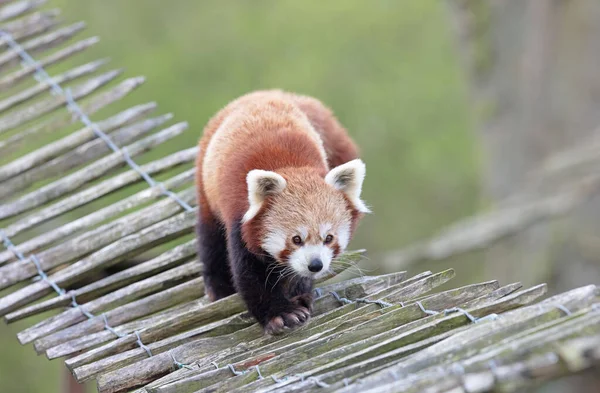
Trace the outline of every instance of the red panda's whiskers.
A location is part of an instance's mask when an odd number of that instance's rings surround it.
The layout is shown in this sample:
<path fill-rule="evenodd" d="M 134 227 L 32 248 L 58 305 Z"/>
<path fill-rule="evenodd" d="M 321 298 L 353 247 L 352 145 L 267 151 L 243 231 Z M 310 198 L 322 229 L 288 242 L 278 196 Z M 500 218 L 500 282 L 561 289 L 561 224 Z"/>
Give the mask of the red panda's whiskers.
<path fill-rule="evenodd" d="M 284 266 L 282 270 L 279 272 L 279 276 L 277 280 L 274 285 L 275 287 L 279 281 L 284 278 L 294 273 L 293 269 L 288 266 Z"/>
<path fill-rule="evenodd" d="M 275 287 L 280 280 L 288 278 L 294 279 L 298 276 L 295 270 L 288 266 L 285 266 L 281 271 L 279 276 L 273 287 Z"/>
<path fill-rule="evenodd" d="M 267 268 L 268 274 L 267 272 L 267 276 L 265 280 L 265 289 L 266 289 L 269 277 L 278 266 L 276 264 L 272 264 Z"/>

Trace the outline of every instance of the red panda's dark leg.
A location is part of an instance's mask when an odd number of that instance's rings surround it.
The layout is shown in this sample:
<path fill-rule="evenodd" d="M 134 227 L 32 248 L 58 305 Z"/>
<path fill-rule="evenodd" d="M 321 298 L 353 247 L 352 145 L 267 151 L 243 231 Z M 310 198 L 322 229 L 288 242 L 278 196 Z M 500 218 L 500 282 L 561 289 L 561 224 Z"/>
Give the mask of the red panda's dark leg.
<path fill-rule="evenodd" d="M 282 332 L 285 327 L 292 328 L 303 325 L 309 318 L 312 305 L 312 280 L 305 278 L 295 278 L 291 280 L 280 277 L 281 269 L 271 257 L 254 255 L 246 248 L 241 235 L 240 225 L 236 224 L 228 235 L 228 248 L 234 283 L 250 312 L 265 329 L 267 333 L 276 334 Z"/>
<path fill-rule="evenodd" d="M 203 275 L 206 292 L 212 302 L 235 293 L 235 289 L 233 285 L 228 260 L 226 240 L 224 228 L 209 214 L 199 214 L 196 230 L 198 239 L 198 253 L 200 260 L 203 264 Z"/>

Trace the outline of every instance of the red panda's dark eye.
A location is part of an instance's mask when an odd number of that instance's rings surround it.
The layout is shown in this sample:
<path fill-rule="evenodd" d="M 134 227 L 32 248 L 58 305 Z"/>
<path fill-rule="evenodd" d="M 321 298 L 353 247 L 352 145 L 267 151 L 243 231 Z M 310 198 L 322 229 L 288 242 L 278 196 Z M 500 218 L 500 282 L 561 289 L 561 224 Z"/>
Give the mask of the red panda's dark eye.
<path fill-rule="evenodd" d="M 324 241 L 325 244 L 328 244 L 332 242 L 333 240 L 333 236 L 329 234 L 330 235 L 327 235 Z"/>
<path fill-rule="evenodd" d="M 296 245 L 300 245 L 302 244 L 302 240 L 300 236 L 294 236 L 292 239 L 293 243 Z"/>

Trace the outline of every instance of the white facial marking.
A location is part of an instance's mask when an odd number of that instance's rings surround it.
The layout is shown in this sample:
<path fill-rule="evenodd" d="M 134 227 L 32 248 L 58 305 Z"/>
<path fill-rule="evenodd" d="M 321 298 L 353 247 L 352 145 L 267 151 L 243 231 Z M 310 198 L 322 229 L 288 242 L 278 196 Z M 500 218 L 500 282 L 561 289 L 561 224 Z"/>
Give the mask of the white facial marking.
<path fill-rule="evenodd" d="M 319 228 L 319 232 L 321 239 L 321 240 L 325 240 L 325 239 L 329 233 L 330 235 L 331 230 L 333 226 L 331 223 L 324 223 L 326 224 L 321 224 Z"/>
<path fill-rule="evenodd" d="M 326 274 L 329 270 L 331 262 L 333 256 L 333 252 L 330 248 L 323 245 L 307 245 L 299 248 L 291 254 L 289 261 L 290 266 L 294 269 L 295 272 L 301 276 L 314 278 L 318 278 Z M 320 272 L 313 273 L 308 270 L 308 266 L 311 260 L 319 258 L 322 261 L 323 267 Z"/>
<path fill-rule="evenodd" d="M 302 240 L 305 241 L 308 236 L 308 229 L 305 227 L 300 227 L 298 230 L 298 232 Z"/>
<path fill-rule="evenodd" d="M 273 230 L 267 234 L 263 241 L 261 245 L 264 250 L 272 256 L 276 258 L 286 247 L 286 232 L 278 230 Z"/>
<path fill-rule="evenodd" d="M 339 227 L 338 232 L 338 244 L 339 244 L 342 251 L 343 251 L 347 248 L 350 238 L 350 223 L 344 223 Z"/>

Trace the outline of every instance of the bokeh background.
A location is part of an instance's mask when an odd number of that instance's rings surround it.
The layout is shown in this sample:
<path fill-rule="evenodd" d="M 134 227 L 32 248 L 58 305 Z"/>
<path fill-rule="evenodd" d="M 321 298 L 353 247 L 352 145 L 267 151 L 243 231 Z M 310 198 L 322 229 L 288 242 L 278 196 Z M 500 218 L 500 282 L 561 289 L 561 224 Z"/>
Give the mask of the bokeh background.
<path fill-rule="evenodd" d="M 520 238 L 512 237 L 487 252 L 479 251 L 441 261 L 409 266 L 396 266 L 389 253 L 436 234 L 442 228 L 462 218 L 491 209 L 529 183 L 528 174 L 557 151 L 588 135 L 600 122 L 597 107 L 600 96 L 597 69 L 600 49 L 597 42 L 600 11 L 594 0 L 575 2 L 525 1 L 516 0 L 504 2 L 419 0 L 329 1 L 51 0 L 46 8 L 60 7 L 65 22 L 87 21 L 85 36 L 100 35 L 102 43 L 69 62 L 78 65 L 102 57 L 111 57 L 110 67 L 126 67 L 126 76 L 143 75 L 148 78 L 143 87 L 109 109 L 111 113 L 147 101 L 157 100 L 160 113 L 174 112 L 176 121 L 188 120 L 191 128 L 182 136 L 144 157 L 144 161 L 195 145 L 205 123 L 219 108 L 238 96 L 255 89 L 280 88 L 317 97 L 330 106 L 360 146 L 367 168 L 364 198 L 375 212 L 364 220 L 352 244 L 354 248 L 367 248 L 369 257 L 360 264 L 366 275 L 408 269 L 412 272 L 453 267 L 458 271 L 452 286 L 496 278 L 532 284 L 543 281 L 556 282 L 555 291 L 598 280 L 598 250 L 594 217 L 587 209 L 551 227 L 538 225 Z M 35 356 L 32 349 L 19 347 L 14 334 L 30 323 L 0 326 L 0 392 L 59 393 L 64 387 L 63 364 Z M 559 268 L 564 261 L 583 260 L 586 274 L 571 274 L 582 267 Z M 573 226 L 580 236 L 573 240 Z M 102 119 L 102 112 L 91 118 Z"/>

